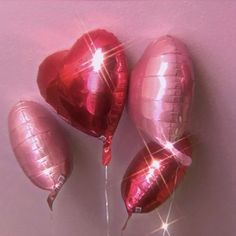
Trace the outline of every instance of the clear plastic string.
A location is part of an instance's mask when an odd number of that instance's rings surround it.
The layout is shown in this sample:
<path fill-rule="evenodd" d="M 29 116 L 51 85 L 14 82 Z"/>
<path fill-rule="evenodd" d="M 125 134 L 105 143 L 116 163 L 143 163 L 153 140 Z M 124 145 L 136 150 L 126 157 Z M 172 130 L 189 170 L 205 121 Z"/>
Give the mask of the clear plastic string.
<path fill-rule="evenodd" d="M 109 210 L 109 206 L 108 191 L 108 167 L 106 164 L 105 169 L 105 189 L 104 193 L 105 197 L 105 201 L 106 217 L 106 225 L 107 223 L 106 231 L 106 235 L 109 236 L 110 236 L 110 223 Z"/>

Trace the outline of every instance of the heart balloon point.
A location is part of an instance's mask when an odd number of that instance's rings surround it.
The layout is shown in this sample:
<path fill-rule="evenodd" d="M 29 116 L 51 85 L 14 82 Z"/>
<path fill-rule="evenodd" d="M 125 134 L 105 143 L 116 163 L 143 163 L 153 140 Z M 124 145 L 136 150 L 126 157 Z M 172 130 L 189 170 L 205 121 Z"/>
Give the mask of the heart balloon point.
<path fill-rule="evenodd" d="M 108 147 L 104 148 L 103 149 L 102 163 L 105 167 L 106 166 L 110 163 L 111 159 L 111 147 L 106 148 Z"/>
<path fill-rule="evenodd" d="M 102 162 L 104 166 L 106 166 L 110 163 L 111 159 L 111 150 L 112 140 L 112 136 L 108 136 L 110 137 L 104 138 L 103 143 L 103 149 Z"/>

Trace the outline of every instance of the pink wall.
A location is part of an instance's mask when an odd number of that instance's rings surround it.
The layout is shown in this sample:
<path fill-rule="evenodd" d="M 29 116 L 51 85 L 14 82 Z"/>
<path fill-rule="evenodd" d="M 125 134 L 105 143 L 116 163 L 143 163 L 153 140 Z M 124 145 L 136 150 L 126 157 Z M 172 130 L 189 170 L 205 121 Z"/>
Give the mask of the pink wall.
<path fill-rule="evenodd" d="M 0 0 L 0 92 L 1 96 L 0 141 L 1 158 L 0 163 L 0 236 L 66 236 L 84 236 L 105 235 L 105 223 L 103 167 L 100 162 L 101 146 L 100 142 L 64 125 L 69 138 L 73 139 L 75 158 L 74 172 L 56 201 L 53 215 L 49 210 L 45 201 L 47 193 L 33 186 L 25 177 L 16 162 L 9 144 L 7 129 L 7 115 L 11 106 L 21 98 L 32 98 L 43 103 L 35 82 L 38 65 L 44 57 L 56 50 L 67 48 L 86 30 L 97 28 L 105 28 L 112 31 L 124 42 L 134 40 L 127 52 L 131 68 L 140 56 L 150 40 L 167 33 L 178 37 L 188 45 L 194 61 L 196 73 L 196 91 L 191 129 L 196 137 L 194 162 L 182 184 L 176 193 L 170 220 L 185 217 L 169 227 L 170 234 L 176 236 L 220 236 L 235 235 L 236 229 L 233 221 L 236 211 L 236 173 L 233 169 L 236 163 L 235 156 L 236 152 L 235 93 L 236 83 L 235 75 L 236 29 L 235 25 L 236 9 L 236 1 L 187 1 L 161 0 L 151 1 L 97 2 L 59 1 L 8 1 Z M 126 218 L 126 212 L 120 194 L 120 182 L 127 165 L 142 144 L 125 111 L 115 136 L 113 161 L 110 167 L 110 174 L 111 236 L 120 236 L 120 229 Z M 160 220 L 155 212 L 143 215 L 137 215 L 132 218 L 124 236 L 143 236 L 160 226 Z M 161 216 L 166 218 L 170 201 L 159 208 Z M 152 235 L 162 235 L 161 232 Z"/>

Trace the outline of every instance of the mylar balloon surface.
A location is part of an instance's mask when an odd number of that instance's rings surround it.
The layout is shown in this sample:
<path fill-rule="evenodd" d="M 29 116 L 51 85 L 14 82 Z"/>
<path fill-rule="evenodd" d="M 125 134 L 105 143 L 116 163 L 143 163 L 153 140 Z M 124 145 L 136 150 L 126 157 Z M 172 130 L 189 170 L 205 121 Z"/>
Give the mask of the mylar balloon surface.
<path fill-rule="evenodd" d="M 160 205 L 169 197 L 183 177 L 186 171 L 187 167 L 180 164 L 178 157 L 172 154 L 170 150 L 164 148 L 157 143 L 151 142 L 140 151 L 137 154 L 129 166 L 123 178 L 121 190 L 128 214 L 137 213 L 143 213 L 151 211 Z M 189 156 L 191 156 L 191 146 L 189 140 L 185 137 L 182 138 L 173 145 L 179 152 Z"/>
<path fill-rule="evenodd" d="M 185 45 L 174 37 L 168 36 L 164 36 L 150 44 L 145 51 L 143 55 L 134 68 L 132 72 L 129 91 L 129 104 L 128 109 L 132 119 L 138 129 L 145 135 L 149 137 L 152 141 L 156 141 L 164 146 L 169 142 L 171 143 L 179 139 L 185 131 L 193 93 L 194 81 L 193 70 L 191 61 Z"/>
<path fill-rule="evenodd" d="M 67 52 L 50 56 L 42 63 L 39 69 L 38 80 L 38 85 L 42 95 L 48 103 L 52 105 L 57 112 L 70 124 L 80 130 L 90 135 L 100 138 L 104 142 L 103 153 L 103 164 L 107 165 L 111 158 L 111 148 L 112 138 L 117 126 L 123 110 L 128 84 L 128 76 L 126 59 L 122 45 L 116 37 L 110 32 L 103 30 L 95 30 L 85 34 L 77 40 L 73 47 Z M 50 64 L 54 64 L 53 69 Z"/>
<path fill-rule="evenodd" d="M 27 177 L 37 186 L 42 189 L 50 191 L 48 198 L 48 204 L 52 210 L 52 205 L 58 193 L 71 173 L 72 165 L 71 155 L 67 141 L 56 119 L 41 105 L 35 102 L 29 101 L 19 101 L 12 109 L 9 114 L 9 133 L 11 144 L 17 160 Z"/>

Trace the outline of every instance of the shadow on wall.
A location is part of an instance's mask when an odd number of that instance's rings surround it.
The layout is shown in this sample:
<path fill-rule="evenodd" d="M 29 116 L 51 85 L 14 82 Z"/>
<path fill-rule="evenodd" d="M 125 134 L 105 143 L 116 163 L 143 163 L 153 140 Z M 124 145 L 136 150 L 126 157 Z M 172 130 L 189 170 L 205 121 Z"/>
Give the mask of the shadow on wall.
<path fill-rule="evenodd" d="M 207 81 L 211 75 L 208 71 L 205 64 L 197 58 L 193 58 L 194 62 L 196 83 L 192 116 L 190 120 L 190 129 L 193 136 L 193 163 L 188 171 L 181 188 L 181 198 L 178 199 L 178 203 L 181 207 L 186 216 L 183 221 L 177 224 L 174 234 L 177 236 L 193 235 L 191 236 L 208 234 L 213 236 L 216 215 L 218 214 L 219 202 L 215 188 L 215 182 L 216 184 L 218 174 L 214 168 L 214 164 L 219 160 L 216 156 L 222 151 L 217 150 L 217 143 L 219 142 L 219 138 L 217 132 L 218 123 L 216 111 L 213 100 L 214 99 L 210 93 L 209 87 L 207 87 Z M 202 228 L 196 228 L 195 225 L 202 225 Z M 222 232 L 218 232 L 217 236 L 222 234 Z"/>

